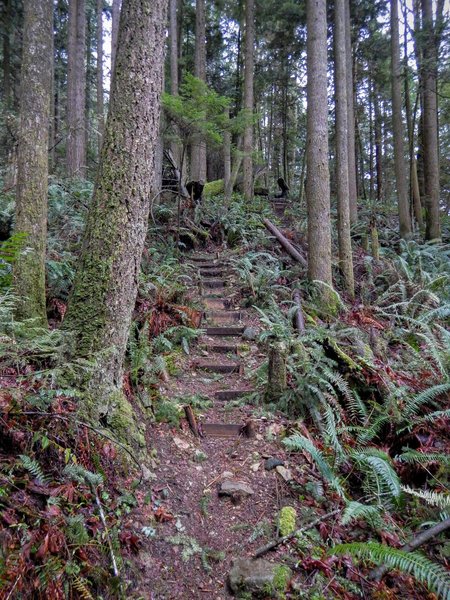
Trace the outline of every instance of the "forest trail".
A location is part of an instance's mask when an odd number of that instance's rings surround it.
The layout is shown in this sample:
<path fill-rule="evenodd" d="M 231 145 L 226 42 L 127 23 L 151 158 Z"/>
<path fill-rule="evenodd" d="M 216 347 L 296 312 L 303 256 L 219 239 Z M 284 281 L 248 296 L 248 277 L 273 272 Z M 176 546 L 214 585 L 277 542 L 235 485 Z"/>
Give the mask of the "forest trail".
<path fill-rule="evenodd" d="M 276 537 L 279 511 L 285 504 L 294 507 L 300 520 L 308 523 L 319 513 L 300 501 L 299 484 L 304 479 L 303 470 L 308 469 L 301 455 L 289 456 L 279 440 L 287 425 L 286 419 L 272 414 L 266 418 L 263 409 L 247 403 L 253 389 L 249 376 L 264 358 L 254 340 L 258 332 L 254 310 L 237 308 L 239 289 L 233 276 L 228 252 L 192 255 L 187 260 L 195 266 L 199 276 L 196 294 L 204 309 L 202 327 L 205 332 L 187 360 L 183 372 L 166 384 L 165 394 L 170 398 L 191 399 L 200 436 L 195 436 L 187 422 L 183 420 L 181 432 L 164 423 L 153 427 L 151 442 L 156 451 L 152 500 L 152 508 L 158 520 L 154 535 L 140 554 L 144 579 L 140 590 L 146 598 L 150 587 L 152 598 L 165 599 L 230 598 L 231 594 L 228 584 L 230 568 L 237 557 L 250 558 L 257 548 Z M 267 563 L 251 563 L 257 571 L 260 566 L 267 572 Z M 206 396 L 210 399 L 210 404 L 198 401 Z M 279 555 L 279 551 L 268 557 L 272 560 Z"/>

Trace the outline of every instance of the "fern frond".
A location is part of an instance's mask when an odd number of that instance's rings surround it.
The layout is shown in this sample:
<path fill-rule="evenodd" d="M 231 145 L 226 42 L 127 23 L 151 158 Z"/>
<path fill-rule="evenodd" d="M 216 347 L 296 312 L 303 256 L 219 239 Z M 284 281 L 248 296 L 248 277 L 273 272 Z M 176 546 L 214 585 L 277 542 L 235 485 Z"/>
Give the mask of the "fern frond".
<path fill-rule="evenodd" d="M 84 578 L 78 577 L 74 577 L 72 584 L 75 589 L 79 593 L 82 600 L 94 600 L 94 598 L 90 592 L 87 586 L 87 582 Z"/>
<path fill-rule="evenodd" d="M 381 516 L 380 507 L 372 505 L 363 504 L 357 501 L 350 501 L 345 508 L 342 518 L 342 524 L 346 525 L 355 520 L 362 519 L 366 521 L 375 529 L 379 529 L 383 527 L 383 520 Z"/>
<path fill-rule="evenodd" d="M 401 487 L 403 491 L 407 493 L 422 499 L 428 504 L 440 508 L 444 510 L 450 508 L 450 494 L 446 493 L 441 493 L 433 491 L 427 490 L 418 489 L 414 489 L 409 486 L 402 486 Z"/>
<path fill-rule="evenodd" d="M 354 451 L 349 455 L 361 465 L 366 465 L 370 469 L 377 480 L 386 487 L 394 498 L 398 498 L 401 494 L 400 480 L 397 474 L 391 465 L 389 456 L 384 452 L 372 448 L 365 450 Z"/>
<path fill-rule="evenodd" d="M 403 413 L 405 418 L 409 418 L 417 414 L 419 408 L 425 404 L 429 404 L 444 394 L 450 391 L 450 383 L 446 383 L 442 384 L 436 385 L 429 388 L 407 400 Z"/>
<path fill-rule="evenodd" d="M 395 457 L 401 462 L 424 465 L 434 462 L 438 463 L 444 466 L 450 466 L 450 455 L 443 453 L 434 453 L 420 452 L 416 450 L 406 448 L 402 454 Z"/>
<path fill-rule="evenodd" d="M 89 485 L 95 488 L 99 486 L 103 483 L 103 477 L 98 473 L 94 473 L 86 469 L 80 465 L 74 464 L 67 464 L 64 470 L 63 474 L 67 477 L 79 483 L 84 483 Z"/>
<path fill-rule="evenodd" d="M 385 565 L 392 569 L 396 569 L 408 573 L 422 583 L 444 600 L 450 600 L 450 576 L 446 570 L 440 565 L 431 561 L 419 552 L 412 552 L 410 553 L 375 542 L 355 542 L 347 544 L 340 544 L 329 550 L 328 554 L 341 555 L 349 554 L 352 556 L 361 560 L 368 560 L 378 565 Z"/>
<path fill-rule="evenodd" d="M 295 434 L 283 440 L 283 444 L 289 449 L 295 451 L 307 451 L 316 464 L 323 478 L 343 497 L 344 492 L 338 477 L 333 473 L 332 469 L 319 449 L 307 438 L 296 432 Z"/>
<path fill-rule="evenodd" d="M 37 461 L 33 459 L 26 455 L 18 455 L 24 468 L 36 479 L 42 484 L 46 484 L 50 481 L 49 477 L 44 474 L 41 467 Z"/>

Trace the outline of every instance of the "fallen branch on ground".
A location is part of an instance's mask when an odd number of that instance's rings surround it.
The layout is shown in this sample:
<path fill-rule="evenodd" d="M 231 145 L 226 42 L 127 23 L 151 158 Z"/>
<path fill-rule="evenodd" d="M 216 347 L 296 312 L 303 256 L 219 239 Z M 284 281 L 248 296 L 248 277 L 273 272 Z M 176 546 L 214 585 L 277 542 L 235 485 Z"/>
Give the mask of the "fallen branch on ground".
<path fill-rule="evenodd" d="M 336 510 L 321 516 L 316 519 L 307 525 L 296 530 L 290 534 L 276 539 L 261 547 L 257 549 L 252 558 L 257 558 L 280 545 L 285 543 L 295 537 L 313 528 L 318 524 L 323 521 L 341 512 L 340 509 L 336 509 Z"/>
<path fill-rule="evenodd" d="M 405 552 L 410 552 L 415 550 L 428 541 L 450 528 L 450 518 L 438 523 L 432 527 L 418 534 L 399 549 Z M 385 574 L 390 570 L 390 567 L 383 565 L 372 570 L 369 574 L 369 579 L 375 581 L 380 581 Z"/>

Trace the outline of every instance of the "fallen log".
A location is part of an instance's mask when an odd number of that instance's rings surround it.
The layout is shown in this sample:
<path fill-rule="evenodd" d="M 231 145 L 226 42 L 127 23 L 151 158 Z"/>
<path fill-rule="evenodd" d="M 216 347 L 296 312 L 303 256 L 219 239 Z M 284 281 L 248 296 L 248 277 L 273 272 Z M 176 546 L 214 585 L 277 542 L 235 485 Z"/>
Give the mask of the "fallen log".
<path fill-rule="evenodd" d="M 307 266 L 307 262 L 303 256 L 300 253 L 289 241 L 280 231 L 273 223 L 264 217 L 263 222 L 267 229 L 275 236 L 282 246 L 291 257 L 305 267 Z"/>

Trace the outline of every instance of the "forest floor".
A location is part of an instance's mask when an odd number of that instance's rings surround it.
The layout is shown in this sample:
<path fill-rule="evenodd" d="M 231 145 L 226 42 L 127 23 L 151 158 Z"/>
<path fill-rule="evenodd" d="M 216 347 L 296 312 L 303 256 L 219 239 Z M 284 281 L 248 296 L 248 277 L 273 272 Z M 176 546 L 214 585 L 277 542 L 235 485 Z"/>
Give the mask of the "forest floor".
<path fill-rule="evenodd" d="M 213 404 L 197 413 L 200 437 L 195 437 L 185 420 L 181 432 L 164 424 L 153 427 L 150 442 L 156 453 L 157 461 L 153 486 L 155 511 L 160 511 L 161 519 L 155 538 L 150 540 L 139 556 L 145 576 L 141 590 L 144 597 L 149 582 L 154 598 L 226 598 L 230 596 L 227 583 L 232 561 L 239 557 L 251 557 L 255 550 L 275 535 L 278 515 L 283 506 L 293 506 L 301 522 L 311 520 L 329 508 L 325 499 L 320 503 L 308 502 L 298 493 L 308 467 L 301 455 L 289 456 L 279 442 L 280 436 L 291 424 L 280 415 L 264 416 L 264 412 L 247 403 L 244 395 L 236 400 L 216 400 L 215 393 L 222 390 L 249 390 L 252 373 L 264 358 L 254 341 L 237 336 L 222 336 L 204 335 L 179 367 L 181 373 L 164 386 L 164 394 L 169 397 L 207 396 L 213 399 Z M 214 326 L 245 327 L 251 338 L 256 338 L 256 316 L 251 309 L 239 309 L 240 320 L 236 321 L 232 310 L 225 311 L 229 299 L 240 293 L 227 266 L 227 254 L 222 252 L 215 261 L 216 254 L 213 248 L 203 262 L 211 261 L 222 268 L 221 280 L 227 285 L 214 298 L 200 297 L 206 311 L 204 321 L 208 320 L 208 309 L 218 309 L 222 303 L 220 318 L 211 321 Z M 237 432 L 226 437 L 202 432 L 203 424 L 234 424 L 245 427 L 250 419 L 252 424 L 250 436 Z M 249 486 L 248 492 L 220 496 L 223 482 Z M 234 373 L 223 375 L 204 371 L 203 365 L 237 365 Z M 219 345 L 236 346 L 237 353 L 214 352 Z M 277 458 L 282 468 L 267 470 L 268 460 Z M 146 522 L 139 522 L 138 527 L 144 527 Z"/>

